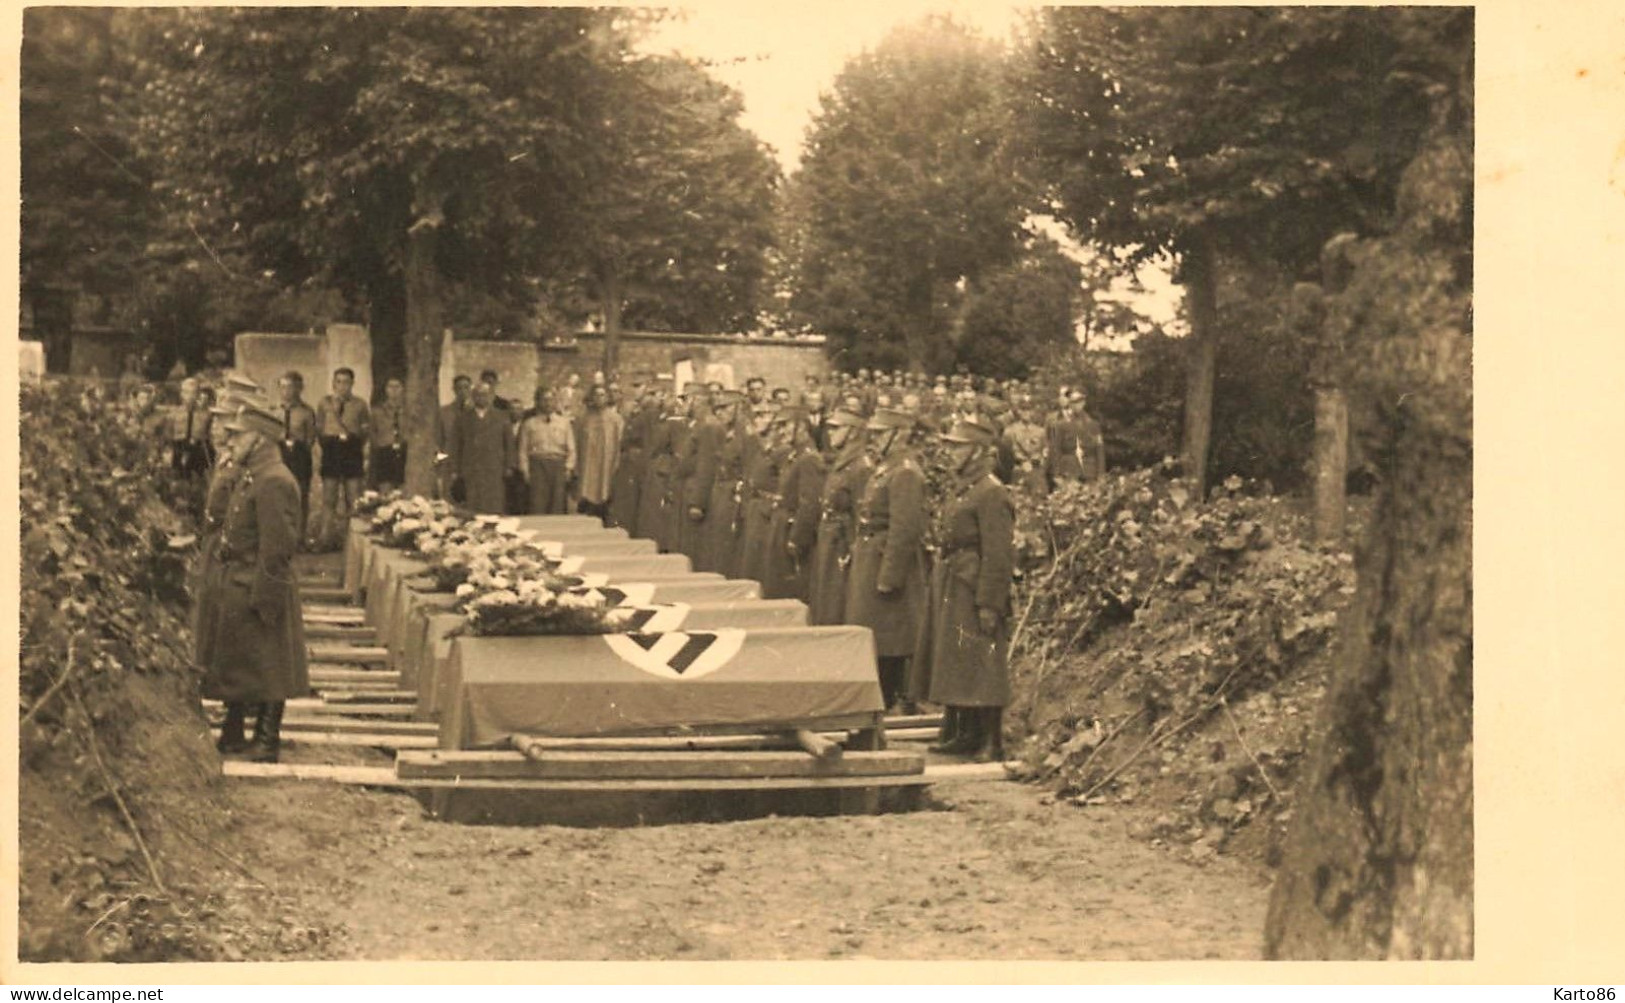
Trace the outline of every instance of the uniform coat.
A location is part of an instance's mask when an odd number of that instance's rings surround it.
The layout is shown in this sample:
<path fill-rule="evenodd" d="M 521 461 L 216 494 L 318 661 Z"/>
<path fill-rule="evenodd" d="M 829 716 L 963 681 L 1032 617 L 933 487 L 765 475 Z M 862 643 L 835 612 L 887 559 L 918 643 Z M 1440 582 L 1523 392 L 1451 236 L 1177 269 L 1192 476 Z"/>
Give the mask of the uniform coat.
<path fill-rule="evenodd" d="M 738 426 L 730 426 L 725 431 L 717 453 L 717 463 L 702 536 L 701 553 L 695 563 L 696 570 L 728 574 L 732 571 L 740 526 L 742 464 L 742 439 Z"/>
<path fill-rule="evenodd" d="M 647 458 L 646 446 L 651 414 L 646 406 L 626 417 L 622 434 L 620 459 L 612 477 L 610 497 L 610 520 L 612 524 L 626 529 L 632 537 L 640 536 L 638 520 L 642 482 L 646 470 Z"/>
<path fill-rule="evenodd" d="M 683 528 L 688 519 L 682 505 L 683 480 L 692 467 L 693 436 L 691 422 L 686 418 L 672 418 L 667 420 L 671 459 L 664 487 L 664 500 L 661 511 L 660 528 L 656 531 L 661 551 L 682 554 Z"/>
<path fill-rule="evenodd" d="M 203 697 L 236 702 L 274 702 L 305 696 L 309 687 L 300 598 L 291 563 L 299 541 L 298 526 L 300 511 L 298 486 L 273 444 L 265 441 L 248 460 L 232 488 L 209 576 L 200 594 L 198 622 L 203 625 L 195 657 L 203 673 Z"/>
<path fill-rule="evenodd" d="M 746 468 L 743 495 L 743 527 L 734 576 L 762 582 L 766 574 L 766 555 L 772 513 L 776 500 L 773 495 L 778 485 L 781 466 L 787 454 L 782 448 L 762 446 L 755 449 L 752 461 Z"/>
<path fill-rule="evenodd" d="M 857 507 L 858 539 L 854 547 L 847 598 L 847 622 L 872 629 L 878 657 L 908 656 L 914 653 L 918 620 L 928 596 L 922 541 L 927 520 L 925 475 L 913 455 L 906 453 L 886 457 L 872 474 Z M 891 590 L 886 596 L 878 592 L 881 587 Z"/>
<path fill-rule="evenodd" d="M 855 507 L 875 466 L 860 443 L 850 447 L 837 457 L 823 483 L 820 513 L 812 557 L 809 590 L 809 621 L 811 625 L 836 625 L 844 622 L 852 545 L 856 539 Z"/>
<path fill-rule="evenodd" d="M 665 498 L 667 483 L 675 462 L 672 450 L 671 421 L 656 415 L 650 419 L 645 475 L 641 483 L 636 536 L 653 539 L 660 545 L 660 535 L 665 517 Z M 659 549 L 666 549 L 662 543 Z"/>
<path fill-rule="evenodd" d="M 507 471 L 514 466 L 515 441 L 510 431 L 509 414 L 492 406 L 482 415 L 472 408 L 464 414 L 458 425 L 459 443 L 454 455 L 458 474 L 463 481 L 466 507 L 475 513 L 502 514 L 505 510 L 506 496 L 505 479 Z"/>
<path fill-rule="evenodd" d="M 1047 454 L 1050 481 L 1052 485 L 1061 481 L 1094 479 L 1104 475 L 1103 438 L 1098 425 L 1086 414 L 1080 413 L 1077 418 L 1061 418 L 1046 426 Z"/>
<path fill-rule="evenodd" d="M 695 569 L 701 571 L 714 570 L 700 565 L 706 558 L 705 538 L 713 485 L 717 476 L 720 450 L 725 434 L 724 426 L 708 416 L 696 422 L 689 436 L 684 461 L 680 462 L 681 486 L 679 549 L 690 557 Z M 700 520 L 693 519 L 689 511 L 693 507 L 702 512 Z"/>
<path fill-rule="evenodd" d="M 962 707 L 1004 707 L 1009 701 L 1008 642 L 1011 582 L 1014 565 L 1014 508 L 1009 490 L 989 473 L 964 486 L 943 512 L 939 556 L 933 573 L 930 606 L 932 618 L 927 651 L 919 653 L 923 677 L 929 679 L 926 698 L 937 703 Z M 977 610 L 991 610 L 999 616 L 998 628 L 991 634 L 983 633 Z"/>
<path fill-rule="evenodd" d="M 764 599 L 807 599 L 807 584 L 811 570 L 812 548 L 816 540 L 816 530 L 825 469 L 823 458 L 816 450 L 808 447 L 801 453 L 791 454 L 783 466 L 777 491 L 778 497 L 770 516 L 767 549 L 764 562 L 763 595 Z M 787 550 L 790 543 L 797 543 L 799 553 L 793 558 Z"/>
<path fill-rule="evenodd" d="M 194 596 L 202 597 L 207 584 L 213 580 L 216 550 L 229 508 L 235 486 L 243 471 L 242 467 L 227 456 L 217 465 L 206 490 L 201 526 L 199 555 L 188 587 Z M 194 663 L 202 665 L 201 652 L 213 643 L 212 639 L 215 623 L 204 619 L 206 604 L 198 600 L 192 608 L 193 650 Z"/>

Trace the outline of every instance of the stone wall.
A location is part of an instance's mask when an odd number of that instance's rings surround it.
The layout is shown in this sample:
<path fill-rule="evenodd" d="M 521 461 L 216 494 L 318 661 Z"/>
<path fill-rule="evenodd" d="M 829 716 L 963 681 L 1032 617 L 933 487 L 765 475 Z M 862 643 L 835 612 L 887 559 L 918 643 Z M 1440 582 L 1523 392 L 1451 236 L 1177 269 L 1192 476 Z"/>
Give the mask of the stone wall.
<path fill-rule="evenodd" d="M 305 378 L 305 401 L 313 406 L 331 390 L 332 374 L 338 368 L 348 366 L 356 373 L 354 394 L 367 400 L 372 400 L 371 347 L 365 328 L 358 325 L 333 324 L 322 334 L 296 334 L 247 332 L 238 334 L 235 339 L 233 368 L 257 382 L 274 402 L 277 398 L 277 381 L 289 370 L 299 371 Z"/>
<path fill-rule="evenodd" d="M 679 361 L 690 360 L 697 379 L 714 379 L 739 388 L 749 376 L 761 375 L 771 387 L 800 388 L 807 373 L 826 376 L 830 370 L 822 338 L 789 339 L 631 332 L 622 335 L 620 374 L 623 386 L 649 381 L 659 374 L 672 374 Z M 573 372 L 586 385 L 602 363 L 602 335 L 582 333 L 574 343 L 541 345 L 528 342 L 445 339 L 439 393 L 442 403 L 451 400 L 451 380 L 461 374 L 476 380 L 487 369 L 497 372 L 499 395 L 529 405 L 538 384 L 561 385 Z M 274 395 L 276 380 L 290 368 L 304 373 L 307 401 L 316 402 L 330 390 L 332 370 L 345 364 L 357 371 L 356 395 L 372 399 L 371 350 L 365 329 L 355 325 L 331 325 L 325 334 L 242 333 L 237 336 L 235 367 Z"/>

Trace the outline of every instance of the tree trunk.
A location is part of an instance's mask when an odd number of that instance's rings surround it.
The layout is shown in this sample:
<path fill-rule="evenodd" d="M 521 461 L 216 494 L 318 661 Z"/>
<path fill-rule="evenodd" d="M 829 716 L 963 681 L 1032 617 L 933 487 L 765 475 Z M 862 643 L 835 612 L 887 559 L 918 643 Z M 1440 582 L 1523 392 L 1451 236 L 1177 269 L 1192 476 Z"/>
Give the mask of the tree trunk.
<path fill-rule="evenodd" d="M 409 229 L 404 280 L 406 329 L 404 341 L 407 459 L 404 493 L 432 497 L 435 485 L 434 459 L 438 448 L 437 425 L 439 401 L 439 371 L 444 328 L 441 282 L 436 257 L 443 198 L 420 195 L 417 210 L 418 221 Z"/>
<path fill-rule="evenodd" d="M 1298 789 L 1299 801 L 1266 923 L 1266 954 L 1273 959 L 1457 959 L 1473 955 L 1473 838 L 1471 548 L 1472 480 L 1470 339 L 1455 330 L 1434 330 L 1420 337 L 1386 339 L 1377 398 L 1385 402 L 1377 451 L 1383 487 L 1359 559 L 1359 592 L 1341 624 L 1341 642 L 1314 749 Z"/>
<path fill-rule="evenodd" d="M 1206 467 L 1211 436 L 1217 335 L 1216 278 L 1216 254 L 1211 237 L 1199 232 L 1184 251 L 1184 282 L 1187 292 L 1191 332 L 1188 345 L 1182 458 L 1185 475 L 1192 480 L 1198 498 L 1206 498 Z"/>
<path fill-rule="evenodd" d="M 404 275 L 396 271 L 374 277 L 368 284 L 368 325 L 372 350 L 372 384 L 379 399 L 389 377 L 402 377 L 406 370 L 407 294 Z"/>
<path fill-rule="evenodd" d="M 930 273 L 926 270 L 909 283 L 903 321 L 905 325 L 905 345 L 907 369 L 930 372 L 935 368 L 930 342 L 933 333 L 935 312 L 933 298 L 934 283 Z"/>
<path fill-rule="evenodd" d="M 1344 391 L 1335 387 L 1321 387 L 1316 390 L 1314 454 L 1315 479 L 1313 524 L 1315 540 L 1332 543 L 1340 541 L 1344 533 L 1346 510 L 1345 486 L 1347 474 L 1348 442 L 1348 408 Z"/>
<path fill-rule="evenodd" d="M 607 381 L 617 370 L 619 357 L 622 317 L 625 296 L 624 283 L 618 269 L 610 267 L 605 272 L 600 284 L 600 303 L 604 317 L 604 338 L 602 368 Z"/>

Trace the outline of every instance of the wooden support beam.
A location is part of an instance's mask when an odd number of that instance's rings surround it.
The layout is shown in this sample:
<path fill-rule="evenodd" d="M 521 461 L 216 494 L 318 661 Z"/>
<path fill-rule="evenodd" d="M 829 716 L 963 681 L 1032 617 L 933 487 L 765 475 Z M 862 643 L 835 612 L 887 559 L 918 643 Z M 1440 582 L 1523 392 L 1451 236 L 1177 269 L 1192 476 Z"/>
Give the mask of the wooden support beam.
<path fill-rule="evenodd" d="M 323 697 L 328 704 L 353 704 L 357 703 L 378 704 L 396 704 L 415 705 L 419 696 L 416 691 L 392 689 L 362 689 L 346 690 L 338 688 L 324 690 Z"/>
<path fill-rule="evenodd" d="M 796 744 L 810 755 L 827 764 L 837 763 L 843 756 L 843 749 L 841 745 L 815 732 L 805 729 L 798 729 L 793 732 Z"/>
<path fill-rule="evenodd" d="M 346 668 L 332 665 L 319 665 L 309 669 L 309 674 L 313 683 L 319 679 L 327 683 L 349 682 L 393 686 L 398 685 L 400 677 L 399 671 Z"/>
<path fill-rule="evenodd" d="M 370 748 L 398 752 L 404 750 L 431 750 L 439 747 L 438 737 L 431 735 L 410 735 L 352 732 L 336 732 L 315 730 L 291 729 L 284 727 L 281 738 L 284 748 L 295 747 L 302 745 Z"/>
<path fill-rule="evenodd" d="M 340 641 L 356 644 L 375 644 L 377 639 L 376 629 L 369 626 L 351 626 L 318 622 L 307 622 L 304 627 L 304 634 L 307 640 L 312 639 L 328 641 Z"/>
<path fill-rule="evenodd" d="M 226 759 L 222 764 L 222 774 L 228 777 L 263 779 L 313 780 L 384 787 L 402 787 L 392 768 L 379 767 L 342 766 L 323 764 L 258 763 Z"/>
<path fill-rule="evenodd" d="M 372 720 L 342 717 L 334 715 L 303 715 L 292 717 L 285 717 L 282 724 L 284 734 L 311 731 L 329 733 L 346 733 L 425 737 L 437 740 L 439 729 L 438 723 L 406 720 Z M 211 727 L 218 727 L 220 722 L 217 718 L 211 722 Z"/>
<path fill-rule="evenodd" d="M 350 590 L 341 587 L 307 584 L 301 581 L 299 589 L 302 600 L 308 603 L 327 603 L 337 605 L 347 604 L 351 598 Z"/>
<path fill-rule="evenodd" d="M 317 645 L 313 644 L 308 646 L 308 661 L 338 664 L 386 664 L 389 657 L 388 649 L 380 646 L 331 645 L 327 644 Z"/>
<path fill-rule="evenodd" d="M 897 715 L 885 717 L 885 726 L 888 730 L 906 728 L 940 728 L 942 723 L 942 714 L 917 714 L 915 715 Z"/>
<path fill-rule="evenodd" d="M 557 751 L 527 747 L 525 751 L 455 751 L 403 752 L 396 757 L 397 774 L 403 779 L 461 779 L 470 780 L 535 779 L 588 781 L 622 779 L 739 779 L 774 777 L 881 777 L 924 773 L 924 756 L 902 751 L 853 753 L 838 759 L 821 759 L 796 751 L 647 751 L 643 752 Z"/>

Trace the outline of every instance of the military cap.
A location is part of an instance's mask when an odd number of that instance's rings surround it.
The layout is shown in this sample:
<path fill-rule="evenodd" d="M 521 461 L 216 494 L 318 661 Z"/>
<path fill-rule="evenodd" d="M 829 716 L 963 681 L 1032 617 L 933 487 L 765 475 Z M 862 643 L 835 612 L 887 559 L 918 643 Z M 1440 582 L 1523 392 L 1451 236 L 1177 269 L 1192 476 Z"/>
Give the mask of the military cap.
<path fill-rule="evenodd" d="M 993 429 L 975 416 L 970 416 L 955 421 L 949 429 L 942 436 L 943 441 L 954 443 L 979 444 L 992 444 L 997 437 Z"/>
<path fill-rule="evenodd" d="M 908 412 L 892 408 L 877 408 L 866 424 L 866 428 L 877 431 L 896 429 L 911 429 L 916 427 L 918 420 L 916 416 Z"/>
<path fill-rule="evenodd" d="M 270 438 L 281 438 L 283 431 L 283 419 L 262 399 L 248 399 L 222 426 L 230 432 L 255 432 Z"/>
<path fill-rule="evenodd" d="M 1067 396 L 1067 400 L 1072 403 L 1082 403 L 1085 398 L 1083 391 L 1075 389 L 1069 392 Z"/>
<path fill-rule="evenodd" d="M 865 420 L 860 413 L 843 407 L 828 414 L 825 419 L 825 424 L 829 426 L 842 427 L 861 427 L 865 426 Z"/>

